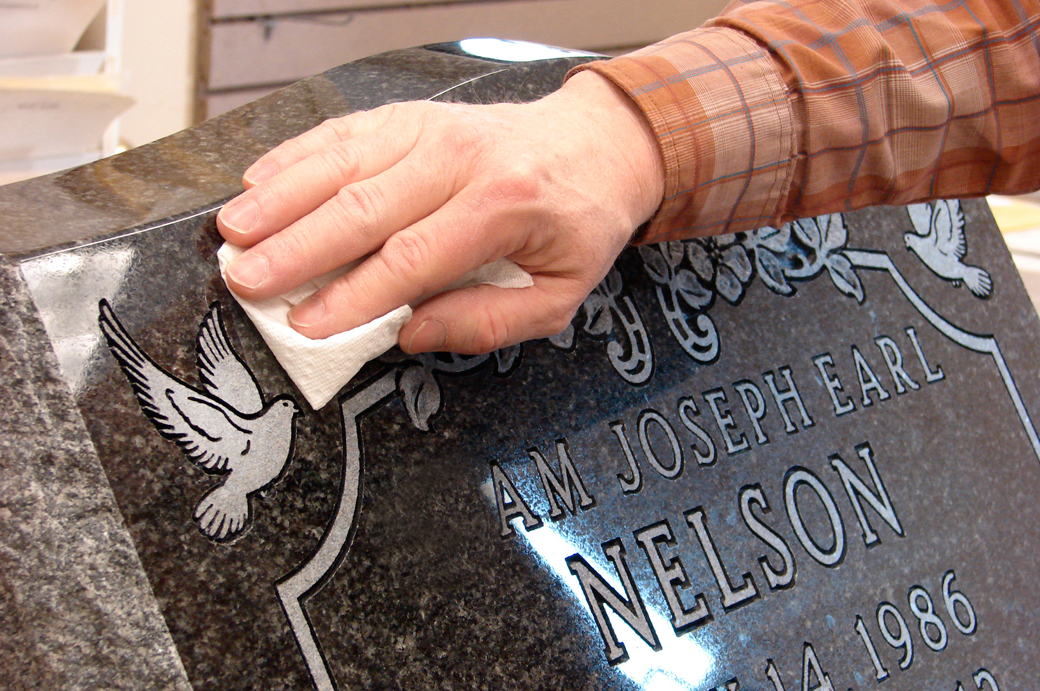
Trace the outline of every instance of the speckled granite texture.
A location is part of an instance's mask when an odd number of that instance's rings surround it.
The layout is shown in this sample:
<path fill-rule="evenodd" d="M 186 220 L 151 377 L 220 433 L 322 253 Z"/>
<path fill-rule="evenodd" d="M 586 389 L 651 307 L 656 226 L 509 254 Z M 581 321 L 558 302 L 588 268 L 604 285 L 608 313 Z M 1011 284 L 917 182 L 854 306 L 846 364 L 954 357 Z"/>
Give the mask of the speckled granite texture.
<path fill-rule="evenodd" d="M 3 386 L 0 410 L 0 593 L 3 624 L 0 628 L 0 661 L 4 689 L 187 689 L 191 688 L 89 438 L 78 410 L 59 371 L 39 317 L 15 264 L 0 262 L 0 294 L 4 295 L 0 319 L 0 358 Z"/>
<path fill-rule="evenodd" d="M 1033 581 L 1040 540 L 1039 322 L 984 202 L 943 202 L 915 209 L 872 209 L 722 238 L 628 250 L 562 335 L 482 356 L 406 356 L 396 350 L 368 365 L 336 401 L 279 429 L 294 443 L 274 482 L 248 496 L 244 530 L 231 536 L 211 534 L 195 508 L 225 477 L 203 471 L 170 439 L 202 430 L 217 440 L 211 411 L 250 398 L 210 384 L 196 354 L 225 341 L 242 359 L 227 376 L 268 401 L 302 400 L 217 277 L 214 213 L 252 155 L 324 115 L 409 95 L 475 101 L 530 98 L 556 84 L 573 59 L 511 66 L 434 51 L 407 51 L 342 68 L 128 157 L 0 191 L 0 209 L 11 216 L 3 281 L 4 462 L 0 483 L 3 668 L 17 670 L 19 688 L 356 689 L 667 690 L 942 688 L 1031 689 L 1040 673 L 1040 604 Z M 160 434 L 127 378 L 187 411 Z M 59 226 L 27 235 L 37 217 Z M 169 375 L 147 374 L 149 360 Z"/>

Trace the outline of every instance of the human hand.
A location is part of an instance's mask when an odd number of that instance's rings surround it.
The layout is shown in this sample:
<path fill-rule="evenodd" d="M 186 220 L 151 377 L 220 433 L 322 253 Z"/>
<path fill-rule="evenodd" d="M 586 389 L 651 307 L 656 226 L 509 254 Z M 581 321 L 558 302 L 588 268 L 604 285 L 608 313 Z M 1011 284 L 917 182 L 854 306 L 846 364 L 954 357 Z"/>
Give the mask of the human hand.
<path fill-rule="evenodd" d="M 263 155 L 244 175 L 245 192 L 226 204 L 216 220 L 222 236 L 233 244 L 251 248 L 228 266 L 228 280 L 234 292 L 251 299 L 271 298 L 350 261 L 365 258 L 354 270 L 323 288 L 289 312 L 290 325 L 307 337 L 322 338 L 359 326 L 402 305 L 438 291 L 479 266 L 505 256 L 532 274 L 534 286 L 517 290 L 480 285 L 442 293 L 419 305 L 399 336 L 400 347 L 408 353 L 443 350 L 462 353 L 481 353 L 562 331 L 640 225 L 654 213 L 663 195 L 663 163 L 650 126 L 629 98 L 606 79 L 589 71 L 576 74 L 556 93 L 531 104 L 459 105 L 426 102 L 394 104 L 328 121 Z"/>

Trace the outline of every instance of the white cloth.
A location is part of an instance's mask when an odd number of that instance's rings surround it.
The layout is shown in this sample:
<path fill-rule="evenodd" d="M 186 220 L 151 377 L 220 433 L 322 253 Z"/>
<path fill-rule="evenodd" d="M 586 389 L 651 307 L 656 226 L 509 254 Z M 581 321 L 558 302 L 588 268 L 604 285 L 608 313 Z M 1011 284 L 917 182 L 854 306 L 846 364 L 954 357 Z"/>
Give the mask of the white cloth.
<path fill-rule="evenodd" d="M 288 323 L 288 311 L 325 285 L 354 268 L 354 263 L 322 275 L 283 295 L 265 300 L 248 300 L 232 292 L 279 362 L 314 410 L 320 409 L 368 362 L 396 345 L 400 329 L 411 319 L 412 307 L 404 305 L 383 316 L 352 330 L 323 339 L 310 339 L 295 331 Z M 506 288 L 520 288 L 532 286 L 534 281 L 528 273 L 509 260 L 501 259 L 471 272 L 444 290 L 478 284 L 488 284 Z M 220 272 L 226 283 L 226 266 L 243 250 L 226 242 L 217 253 Z"/>

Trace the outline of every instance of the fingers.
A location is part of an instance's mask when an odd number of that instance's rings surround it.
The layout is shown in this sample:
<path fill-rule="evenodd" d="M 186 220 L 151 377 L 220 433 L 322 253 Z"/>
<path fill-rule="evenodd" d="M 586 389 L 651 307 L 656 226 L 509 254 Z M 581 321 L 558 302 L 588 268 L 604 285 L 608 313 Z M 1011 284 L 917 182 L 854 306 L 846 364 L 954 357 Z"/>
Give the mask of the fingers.
<path fill-rule="evenodd" d="M 486 353 L 527 340 L 555 335 L 567 327 L 587 292 L 573 279 L 550 276 L 536 276 L 533 288 L 512 289 L 481 285 L 450 292 L 433 298 L 416 309 L 412 318 L 399 335 L 400 346 L 406 353 L 442 351 L 470 354 Z"/>
<path fill-rule="evenodd" d="M 341 188 L 384 172 L 402 159 L 414 145 L 414 139 L 369 133 L 345 141 L 332 143 L 318 153 L 309 156 L 288 167 L 285 171 L 252 188 L 226 204 L 217 217 L 218 228 L 226 240 L 236 245 L 248 247 L 280 231 L 310 213 L 335 196 Z"/>
<path fill-rule="evenodd" d="M 279 145 L 257 160 L 243 175 L 244 186 L 249 189 L 287 169 L 296 163 L 337 143 L 365 133 L 377 131 L 384 127 L 396 111 L 396 105 L 393 104 L 369 111 L 363 111 L 342 117 L 327 120 L 308 131 Z"/>
<path fill-rule="evenodd" d="M 517 234 L 503 224 L 495 234 L 478 232 L 490 225 L 475 206 L 475 200 L 465 194 L 452 199 L 434 214 L 391 235 L 378 250 L 351 272 L 333 282 L 292 310 L 288 318 L 295 329 L 307 337 L 319 339 L 354 328 L 425 296 L 439 291 L 462 277 L 469 271 L 516 250 Z M 311 233 L 320 232 L 317 227 Z"/>
<path fill-rule="evenodd" d="M 229 283 L 235 292 L 248 298 L 261 299 L 278 295 L 296 287 L 310 279 L 376 251 L 401 228 L 411 226 L 439 208 L 449 199 L 451 192 L 450 182 L 439 175 L 421 160 L 400 163 L 377 176 L 341 187 L 333 197 L 312 212 L 254 246 L 230 264 L 227 272 Z M 356 304 L 337 301 L 335 305 L 349 313 L 357 312 Z M 372 313 L 366 321 L 381 315 L 407 301 L 410 297 L 378 313 Z M 365 294 L 361 304 L 370 305 L 372 296 Z M 415 256 L 414 247 L 404 251 L 410 258 Z M 382 288 L 378 284 L 370 292 L 382 294 Z M 391 250 L 401 242 L 390 242 Z"/>

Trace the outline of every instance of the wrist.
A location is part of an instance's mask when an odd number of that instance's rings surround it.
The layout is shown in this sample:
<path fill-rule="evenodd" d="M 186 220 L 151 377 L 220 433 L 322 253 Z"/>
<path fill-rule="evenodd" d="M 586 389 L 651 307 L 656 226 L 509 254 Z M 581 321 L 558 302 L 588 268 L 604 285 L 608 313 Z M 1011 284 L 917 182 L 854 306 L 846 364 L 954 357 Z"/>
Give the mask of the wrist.
<path fill-rule="evenodd" d="M 558 107 L 570 107 L 584 113 L 595 126 L 599 140 L 597 144 L 609 166 L 603 170 L 603 175 L 613 175 L 624 188 L 616 191 L 625 198 L 634 229 L 646 223 L 662 204 L 665 185 L 665 171 L 659 143 L 650 122 L 633 99 L 611 80 L 593 71 L 585 70 L 572 75 L 558 92 L 548 99 L 567 101 Z"/>

